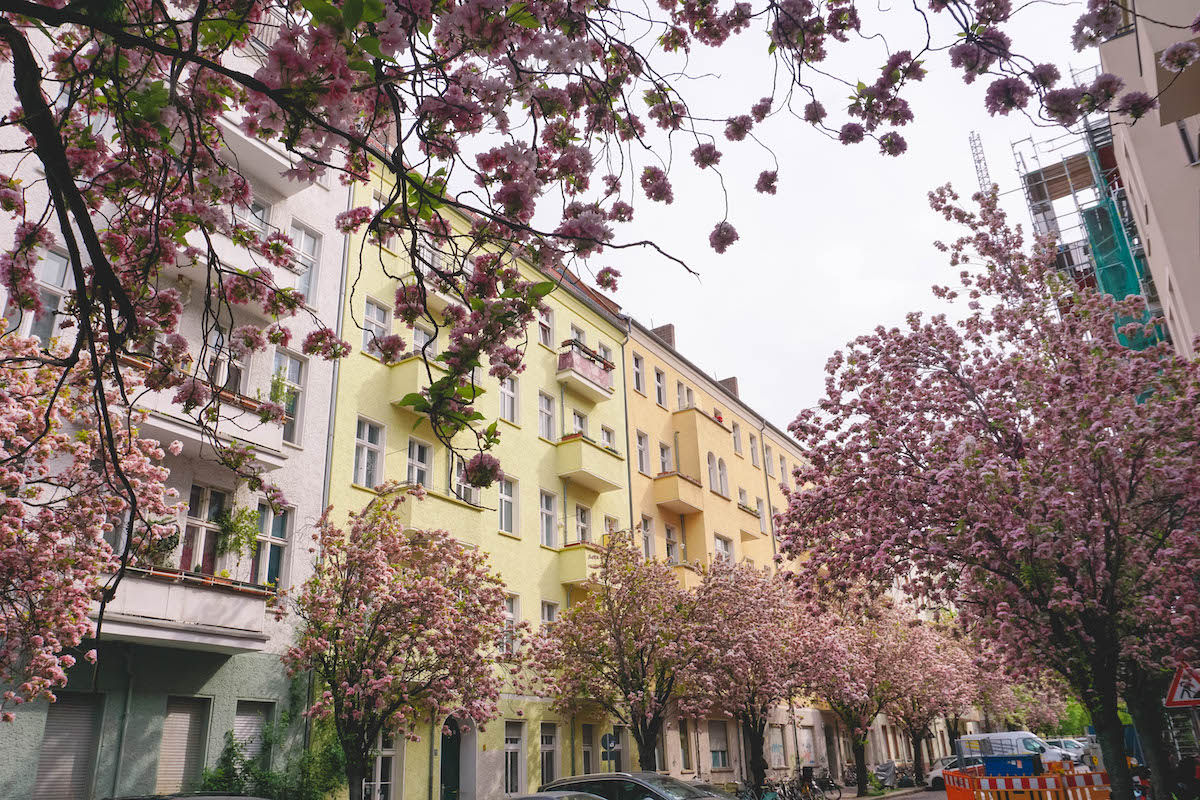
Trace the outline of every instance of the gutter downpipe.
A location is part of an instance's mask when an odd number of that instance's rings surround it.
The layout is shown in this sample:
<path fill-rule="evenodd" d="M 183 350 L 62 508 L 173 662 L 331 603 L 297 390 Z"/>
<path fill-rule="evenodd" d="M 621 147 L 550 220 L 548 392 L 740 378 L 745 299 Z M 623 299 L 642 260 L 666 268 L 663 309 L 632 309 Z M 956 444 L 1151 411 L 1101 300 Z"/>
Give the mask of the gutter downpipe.
<path fill-rule="evenodd" d="M 435 712 L 431 711 L 431 722 L 428 765 L 429 774 L 428 789 L 428 800 L 433 800 L 434 765 L 435 749 L 435 741 L 440 742 L 440 738 L 435 740 L 436 726 L 436 719 Z"/>
<path fill-rule="evenodd" d="M 631 317 L 624 317 L 626 328 L 625 337 L 621 344 L 622 384 L 622 391 L 626 453 L 628 510 L 629 514 L 629 529 L 632 535 L 633 527 L 632 466 L 630 444 L 628 406 L 628 393 L 624 385 L 626 377 L 626 346 L 631 338 Z"/>
<path fill-rule="evenodd" d="M 332 370 L 329 410 L 326 435 L 326 451 L 321 510 L 323 514 L 329 505 L 332 474 L 333 445 L 340 366 L 340 360 L 334 360 Z M 336 338 L 341 339 L 343 324 L 346 280 L 349 266 L 350 246 L 350 235 L 343 235 L 343 251 L 339 278 L 338 301 L 335 324 Z M 307 753 L 311 742 L 312 719 L 306 715 L 303 736 L 303 750 Z M 309 669 L 307 683 L 307 704 L 311 709 L 315 691 L 315 674 Z M 353 187 L 347 187 L 347 210 L 353 207 Z M 320 564 L 323 554 L 318 551 L 316 563 Z"/>

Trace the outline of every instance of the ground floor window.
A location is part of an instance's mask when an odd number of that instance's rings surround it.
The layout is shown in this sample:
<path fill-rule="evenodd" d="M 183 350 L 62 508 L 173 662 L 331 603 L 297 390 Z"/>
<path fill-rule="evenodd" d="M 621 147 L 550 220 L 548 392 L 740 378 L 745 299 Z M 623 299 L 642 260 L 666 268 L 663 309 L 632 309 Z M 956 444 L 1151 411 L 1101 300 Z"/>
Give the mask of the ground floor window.
<path fill-rule="evenodd" d="M 395 797 L 394 788 L 396 768 L 395 736 L 390 732 L 381 732 L 377 741 L 377 754 L 373 763 L 371 772 L 364 780 L 364 787 L 363 796 L 364 800 L 391 800 Z"/>
<path fill-rule="evenodd" d="M 57 702 L 48 705 L 44 730 L 37 768 L 37 776 L 31 797 L 35 800 L 48 800 L 62 798 L 90 797 L 92 788 L 94 757 L 96 752 L 103 695 L 57 692 Z"/>
<path fill-rule="evenodd" d="M 729 769 L 729 759 L 727 725 L 725 721 L 715 720 L 709 720 L 709 746 L 711 757 L 711 765 L 713 769 Z"/>
<path fill-rule="evenodd" d="M 166 715 L 163 722 L 156 783 L 156 793 L 170 793 L 195 790 L 199 785 L 204 764 L 205 750 L 209 713 L 209 700 L 205 698 L 185 697 L 168 697 Z"/>
<path fill-rule="evenodd" d="M 553 723 L 541 723 L 540 738 L 541 783 L 546 784 L 556 779 L 557 751 L 557 726 Z"/>
<path fill-rule="evenodd" d="M 522 722 L 507 721 L 505 725 L 504 760 L 504 792 L 510 794 L 522 792 L 523 787 L 523 741 L 524 727 Z"/>

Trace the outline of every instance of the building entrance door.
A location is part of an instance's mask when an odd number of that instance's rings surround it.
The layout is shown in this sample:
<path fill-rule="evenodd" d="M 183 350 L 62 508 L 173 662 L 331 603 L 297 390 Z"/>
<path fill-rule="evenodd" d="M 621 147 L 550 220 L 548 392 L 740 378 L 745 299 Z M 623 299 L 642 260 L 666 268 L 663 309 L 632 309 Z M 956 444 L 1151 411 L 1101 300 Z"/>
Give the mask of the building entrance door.
<path fill-rule="evenodd" d="M 460 765 L 461 733 L 459 725 L 452 716 L 446 721 L 441 739 L 440 754 L 440 767 L 441 800 L 458 800 L 460 792 Z"/>

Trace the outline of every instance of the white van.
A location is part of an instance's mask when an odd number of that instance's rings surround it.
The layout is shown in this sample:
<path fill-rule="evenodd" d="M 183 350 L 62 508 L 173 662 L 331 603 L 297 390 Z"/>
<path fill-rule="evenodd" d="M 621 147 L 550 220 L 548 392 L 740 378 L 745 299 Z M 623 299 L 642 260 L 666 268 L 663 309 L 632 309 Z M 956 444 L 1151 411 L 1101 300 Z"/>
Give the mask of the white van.
<path fill-rule="evenodd" d="M 1053 746 L 1029 731 L 1011 731 L 1005 732 L 965 735 L 958 740 L 964 756 L 1009 755 L 1040 755 L 1043 762 L 1060 761 L 1072 761 L 1072 755 L 1064 750 Z"/>

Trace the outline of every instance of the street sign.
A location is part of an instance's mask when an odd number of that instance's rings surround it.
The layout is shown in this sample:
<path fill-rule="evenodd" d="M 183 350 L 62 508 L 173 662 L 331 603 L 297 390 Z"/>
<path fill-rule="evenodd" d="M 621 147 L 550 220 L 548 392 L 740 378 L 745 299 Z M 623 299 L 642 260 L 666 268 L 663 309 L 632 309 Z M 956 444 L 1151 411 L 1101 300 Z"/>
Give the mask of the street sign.
<path fill-rule="evenodd" d="M 611 761 L 615 760 L 615 750 L 619 745 L 619 738 L 612 733 L 601 735 L 600 744 L 602 749 L 601 758 L 602 761 Z"/>
<path fill-rule="evenodd" d="M 1187 665 L 1178 667 L 1170 685 L 1164 705 L 1169 708 L 1176 708 L 1200 706 L 1200 676 Z"/>

